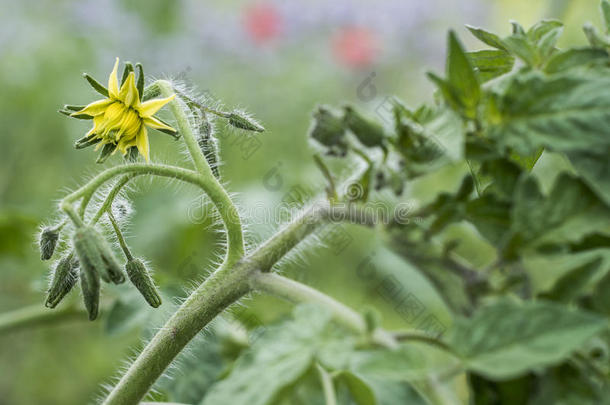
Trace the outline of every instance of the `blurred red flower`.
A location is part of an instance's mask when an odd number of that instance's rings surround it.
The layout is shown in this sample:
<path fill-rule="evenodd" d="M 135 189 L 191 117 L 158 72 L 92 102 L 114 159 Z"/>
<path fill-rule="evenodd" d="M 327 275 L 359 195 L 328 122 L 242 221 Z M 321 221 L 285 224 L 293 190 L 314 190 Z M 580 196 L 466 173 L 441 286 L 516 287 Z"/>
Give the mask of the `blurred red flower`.
<path fill-rule="evenodd" d="M 363 68 L 369 66 L 374 60 L 378 52 L 378 44 L 376 39 L 372 32 L 368 29 L 363 27 L 352 26 L 343 28 L 333 36 L 332 41 L 333 54 L 340 63 L 351 68 Z"/>
<path fill-rule="evenodd" d="M 278 37 L 281 32 L 282 24 L 282 17 L 275 6 L 270 3 L 261 2 L 247 6 L 244 11 L 244 27 L 248 35 L 255 43 L 260 44 L 267 43 Z"/>

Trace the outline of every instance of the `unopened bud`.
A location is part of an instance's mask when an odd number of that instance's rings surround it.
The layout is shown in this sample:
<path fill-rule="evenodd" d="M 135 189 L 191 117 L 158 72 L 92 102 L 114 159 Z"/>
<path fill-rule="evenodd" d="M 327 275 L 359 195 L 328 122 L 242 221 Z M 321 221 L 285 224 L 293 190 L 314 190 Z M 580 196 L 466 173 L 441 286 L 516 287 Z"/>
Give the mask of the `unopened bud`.
<path fill-rule="evenodd" d="M 345 111 L 344 120 L 346 126 L 357 138 L 363 145 L 368 147 L 383 146 L 385 142 L 386 135 L 382 125 L 375 121 L 362 115 L 351 106 L 343 107 Z"/>
<path fill-rule="evenodd" d="M 40 235 L 39 240 L 40 244 L 41 260 L 48 260 L 52 257 L 58 242 L 59 236 L 59 231 L 56 227 L 50 228 L 48 227 L 43 229 Z"/>
<path fill-rule="evenodd" d="M 313 114 L 313 122 L 308 135 L 321 144 L 330 147 L 337 146 L 341 149 L 345 149 L 346 145 L 344 141 L 345 127 L 342 117 L 341 117 L 330 109 L 324 106 L 319 106 Z"/>
<path fill-rule="evenodd" d="M 241 129 L 249 131 L 262 132 L 264 131 L 264 127 L 263 127 L 253 119 L 249 117 L 242 113 L 236 112 L 231 112 L 228 117 L 228 121 L 231 126 Z"/>
<path fill-rule="evenodd" d="M 69 255 L 60 259 L 57 263 L 55 267 L 51 283 L 48 291 L 47 298 L 44 305 L 49 308 L 55 308 L 61 301 L 72 289 L 78 279 L 78 261 L 74 258 L 73 254 L 69 254 Z"/>
<path fill-rule="evenodd" d="M 80 273 L 81 287 L 84 303 L 88 313 L 89 319 L 92 321 L 96 319 L 98 314 L 99 308 L 100 284 L 100 276 L 96 269 L 89 263 L 81 261 Z"/>
<path fill-rule="evenodd" d="M 363 317 L 365 322 L 367 333 L 371 333 L 379 327 L 380 323 L 381 317 L 379 313 L 375 308 L 367 307 L 363 312 Z"/>
<path fill-rule="evenodd" d="M 116 284 L 122 283 L 125 279 L 121 267 L 106 240 L 94 229 L 90 227 L 84 227 L 76 230 L 73 238 L 75 250 L 82 267 L 89 267 L 93 269 L 106 281 L 111 281 Z"/>
<path fill-rule="evenodd" d="M 129 278 L 132 283 L 140 292 L 145 299 L 152 307 L 156 308 L 160 306 L 162 302 L 152 279 L 146 267 L 142 261 L 138 259 L 132 259 L 127 262 L 125 267 Z"/>

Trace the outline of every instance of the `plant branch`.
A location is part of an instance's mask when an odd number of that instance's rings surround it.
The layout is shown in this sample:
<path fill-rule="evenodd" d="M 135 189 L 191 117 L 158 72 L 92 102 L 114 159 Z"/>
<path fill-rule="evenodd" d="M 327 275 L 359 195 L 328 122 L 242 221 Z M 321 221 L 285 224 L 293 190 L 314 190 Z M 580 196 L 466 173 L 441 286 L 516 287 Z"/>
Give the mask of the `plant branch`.
<path fill-rule="evenodd" d="M 316 363 L 316 368 L 318 372 L 323 389 L 325 400 L 325 405 L 337 405 L 337 401 L 332 377 L 323 367 Z"/>
<path fill-rule="evenodd" d="M 39 304 L 30 306 L 0 314 L 0 334 L 11 332 L 13 331 L 38 325 L 54 323 L 59 320 L 69 320 L 84 319 L 82 315 L 87 315 L 84 309 L 74 306 L 68 306 L 56 311 L 50 311 L 46 308 L 42 308 Z"/>
<path fill-rule="evenodd" d="M 198 179 L 198 183 L 212 201 L 216 208 L 219 212 L 224 224 L 227 234 L 228 247 L 225 262 L 231 265 L 241 259 L 245 252 L 241 220 L 237 209 L 226 191 L 216 178 L 203 153 L 198 143 L 185 111 L 180 103 L 179 99 L 174 99 L 169 106 L 175 118 L 179 130 L 184 140 L 191 157 L 199 174 Z M 157 82 L 162 94 L 167 98 L 175 93 L 171 83 L 162 80 Z"/>
<path fill-rule="evenodd" d="M 367 328 L 366 323 L 362 315 L 342 303 L 327 295 L 315 289 L 298 282 L 277 274 L 269 273 L 254 273 L 250 278 L 250 286 L 255 290 L 261 291 L 294 303 L 316 303 L 330 310 L 336 320 L 345 326 L 358 334 L 367 334 Z M 396 342 L 388 332 L 380 328 L 376 328 L 373 332 L 371 337 L 375 343 L 391 348 L 396 346 Z"/>

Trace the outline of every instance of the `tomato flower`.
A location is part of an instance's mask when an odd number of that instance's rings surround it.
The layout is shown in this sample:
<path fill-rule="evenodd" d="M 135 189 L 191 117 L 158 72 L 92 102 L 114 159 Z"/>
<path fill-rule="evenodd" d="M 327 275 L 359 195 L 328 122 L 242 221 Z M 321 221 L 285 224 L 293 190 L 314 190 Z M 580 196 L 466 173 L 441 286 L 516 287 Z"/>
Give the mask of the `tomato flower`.
<path fill-rule="evenodd" d="M 70 114 L 71 117 L 93 119 L 93 128 L 76 144 L 77 148 L 85 147 L 97 143 L 96 149 L 104 148 L 97 162 L 102 162 L 105 158 L 118 149 L 125 156 L 130 148 L 135 148 L 149 162 L 149 145 L 147 127 L 176 134 L 176 130 L 153 116 L 165 105 L 174 99 L 175 95 L 161 99 L 155 99 L 142 102 L 143 84 L 143 78 L 141 69 L 137 87 L 133 67 L 124 79 L 120 88 L 117 76 L 119 58 L 117 58 L 113 69 L 110 75 L 107 90 L 97 83 L 96 89 L 108 97 L 94 102 L 81 109 Z M 87 78 L 90 82 L 94 79 Z"/>

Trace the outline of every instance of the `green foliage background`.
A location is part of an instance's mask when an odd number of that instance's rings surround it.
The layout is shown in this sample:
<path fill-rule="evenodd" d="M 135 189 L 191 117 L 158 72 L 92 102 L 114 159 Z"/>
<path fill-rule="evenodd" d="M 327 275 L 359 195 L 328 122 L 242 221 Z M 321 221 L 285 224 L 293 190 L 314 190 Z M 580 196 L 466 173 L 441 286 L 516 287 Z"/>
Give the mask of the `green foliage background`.
<path fill-rule="evenodd" d="M 0 245 L 0 312 L 43 302 L 48 266 L 40 261 L 34 245 L 38 224 L 48 220 L 55 210 L 54 201 L 94 170 L 94 152 L 73 150 L 72 145 L 87 127 L 58 115 L 55 111 L 65 102 L 87 102 L 93 95 L 79 75 L 85 70 L 103 81 L 115 56 L 143 63 L 151 75 L 182 72 L 188 81 L 210 91 L 228 106 L 244 106 L 266 125 L 261 148 L 251 158 L 244 160 L 230 133 L 222 137 L 223 174 L 232 191 L 239 191 L 244 205 L 276 205 L 292 185 L 321 185 L 320 175 L 315 171 L 306 135 L 312 109 L 317 103 L 338 104 L 347 100 L 370 110 L 376 105 L 357 100 L 356 89 L 368 72 L 345 72 L 331 63 L 314 64 L 295 49 L 281 55 L 281 60 L 257 61 L 255 68 L 226 55 L 209 54 L 197 48 L 181 28 L 183 2 L 125 0 L 115 2 L 133 27 L 125 27 L 117 21 L 107 21 L 106 29 L 89 36 L 72 29 L 73 22 L 60 11 L 73 5 L 71 1 L 26 1 L 24 6 L 1 0 L 0 8 L 10 12 L 0 14 L 0 25 L 13 28 L 0 33 Z M 141 339 L 140 329 L 115 330 L 103 322 L 90 323 L 82 320 L 16 332 L 0 337 L 0 404 L 82 404 L 112 375 Z M 209 223 L 193 224 L 185 213 L 196 194 L 165 181 L 152 188 L 150 182 L 139 182 L 137 188 L 132 244 L 134 250 L 150 259 L 165 295 L 166 306 L 195 280 L 200 280 L 218 251 Z M 359 309 L 371 304 L 380 310 L 388 327 L 408 327 L 383 299 L 354 274 L 364 258 L 373 251 L 375 267 L 408 282 L 405 287 L 448 327 L 449 318 L 445 309 L 426 282 L 364 230 L 348 228 L 355 241 L 338 256 L 328 249 L 319 249 L 305 261 L 293 261 L 286 272 Z M 441 71 L 444 46 L 432 51 L 439 57 L 437 66 L 424 66 L 420 57 L 406 48 L 402 59 L 376 68 L 378 91 L 415 103 L 427 98 L 433 86 L 422 80 L 424 67 Z M 548 12 L 549 3 L 538 1 L 491 1 L 489 21 L 453 21 L 450 16 L 439 15 L 439 22 L 417 35 L 444 39 L 447 28 L 456 27 L 467 45 L 475 44 L 460 26 L 467 23 L 506 33 L 510 17 L 528 26 Z M 559 46 L 583 42 L 580 27 L 583 21 L 599 22 L 597 1 L 578 2 L 568 6 L 564 19 L 567 28 Z M 432 179 L 417 181 L 409 187 L 410 197 L 422 202 L 430 199 L 460 176 L 448 171 Z M 276 300 L 256 298 L 249 303 L 256 318 L 265 324 L 290 310 L 289 306 Z M 152 156 L 160 161 L 179 157 L 180 151 L 169 138 L 154 133 L 151 142 Z M 265 174 L 279 164 L 284 184 L 277 192 L 264 189 Z M 169 38 L 184 46 L 185 62 L 165 59 Z M 490 259 L 490 253 L 474 241 L 460 248 L 480 252 L 481 264 Z M 562 162 L 549 161 L 539 168 L 542 179 Z M 129 29 L 129 38 L 149 47 L 135 47 L 121 40 L 121 31 Z M 252 233 L 261 237 L 271 234 L 269 226 L 253 226 Z M 151 317 L 164 318 L 168 308 L 152 315 L 153 309 L 145 309 Z M 19 21 L 2 20 L 18 14 Z M 323 50 L 316 56 L 325 58 Z"/>

